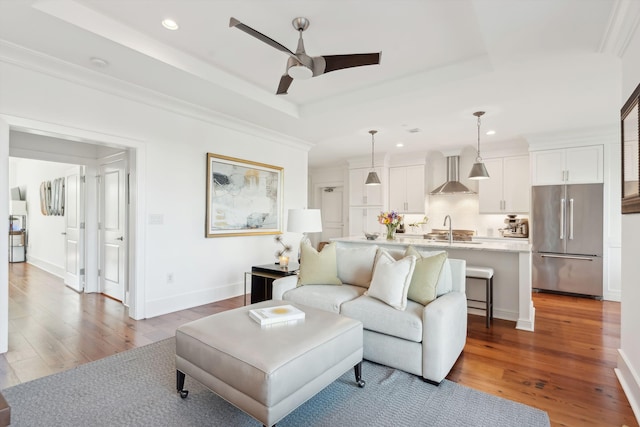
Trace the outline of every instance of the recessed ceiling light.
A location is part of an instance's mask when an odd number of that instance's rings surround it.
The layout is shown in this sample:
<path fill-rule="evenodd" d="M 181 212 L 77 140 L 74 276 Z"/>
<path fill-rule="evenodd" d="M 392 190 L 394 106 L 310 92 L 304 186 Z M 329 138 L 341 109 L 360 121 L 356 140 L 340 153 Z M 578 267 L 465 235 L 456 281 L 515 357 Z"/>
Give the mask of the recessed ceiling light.
<path fill-rule="evenodd" d="M 91 56 L 90 61 L 94 66 L 101 68 L 105 68 L 109 65 L 108 61 L 98 57 L 92 57 Z"/>
<path fill-rule="evenodd" d="M 175 30 L 179 29 L 179 26 L 176 21 L 168 18 L 162 21 L 162 25 L 167 29 L 172 31 Z"/>
<path fill-rule="evenodd" d="M 486 133 L 486 135 L 492 135 L 496 134 L 496 131 L 494 130 L 488 130 Z"/>
<path fill-rule="evenodd" d="M 396 147 L 400 148 L 405 146 L 404 145 L 404 144 L 400 142 L 396 144 Z"/>

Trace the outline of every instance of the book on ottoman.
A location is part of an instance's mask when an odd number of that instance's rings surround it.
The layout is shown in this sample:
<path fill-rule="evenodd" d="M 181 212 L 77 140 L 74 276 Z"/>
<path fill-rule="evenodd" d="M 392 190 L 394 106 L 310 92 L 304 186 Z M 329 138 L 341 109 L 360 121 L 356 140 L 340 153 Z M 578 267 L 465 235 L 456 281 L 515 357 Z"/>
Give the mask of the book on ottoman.
<path fill-rule="evenodd" d="M 249 316 L 259 324 L 263 326 L 277 323 L 301 320 L 305 319 L 305 313 L 302 311 L 291 305 L 284 305 L 280 306 L 270 307 L 249 310 Z"/>

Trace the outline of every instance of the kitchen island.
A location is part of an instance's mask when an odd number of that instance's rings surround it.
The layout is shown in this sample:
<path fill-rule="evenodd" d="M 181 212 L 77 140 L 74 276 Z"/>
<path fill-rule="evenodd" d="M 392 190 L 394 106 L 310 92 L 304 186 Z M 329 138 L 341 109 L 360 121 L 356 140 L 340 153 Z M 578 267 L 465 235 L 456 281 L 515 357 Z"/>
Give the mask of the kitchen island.
<path fill-rule="evenodd" d="M 470 264 L 494 268 L 494 318 L 515 321 L 517 329 L 534 331 L 535 310 L 531 295 L 532 291 L 531 278 L 531 245 L 526 241 L 505 239 L 488 241 L 456 241 L 451 244 L 446 241 L 438 241 L 416 238 L 398 237 L 394 240 L 387 240 L 382 237 L 375 240 L 368 240 L 364 237 L 345 237 L 331 239 L 340 245 L 357 246 L 374 244 L 383 247 L 395 249 L 404 249 L 411 244 L 420 250 L 447 251 L 450 258 L 465 259 Z M 474 299 L 484 299 L 484 286 L 467 286 L 467 295 Z M 468 309 L 471 314 L 485 314 L 477 310 Z"/>

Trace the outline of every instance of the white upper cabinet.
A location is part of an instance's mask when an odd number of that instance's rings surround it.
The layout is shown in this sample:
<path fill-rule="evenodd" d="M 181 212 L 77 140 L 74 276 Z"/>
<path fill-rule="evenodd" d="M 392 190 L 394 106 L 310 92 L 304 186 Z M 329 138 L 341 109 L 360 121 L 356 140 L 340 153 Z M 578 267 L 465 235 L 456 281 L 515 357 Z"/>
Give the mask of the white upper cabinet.
<path fill-rule="evenodd" d="M 401 213 L 417 213 L 424 214 L 425 208 L 425 172 L 424 165 L 414 165 L 412 166 L 393 167 L 389 168 L 389 209 L 397 211 Z"/>
<path fill-rule="evenodd" d="M 368 173 L 372 170 L 368 168 L 349 169 L 349 206 L 362 206 L 383 205 L 383 194 L 382 189 L 385 184 L 382 169 L 376 167 L 375 170 L 382 183 L 379 185 L 366 185 L 365 183 Z"/>
<path fill-rule="evenodd" d="M 589 146 L 559 149 L 538 151 L 531 152 L 532 179 L 532 185 L 538 186 L 543 185 L 597 183 L 603 183 L 603 145 Z"/>
<path fill-rule="evenodd" d="M 528 213 L 530 204 L 529 165 L 529 156 L 514 156 L 510 157 L 488 159 L 484 159 L 484 163 L 490 176 L 490 179 L 479 180 L 479 212 L 483 214 L 498 213 Z"/>

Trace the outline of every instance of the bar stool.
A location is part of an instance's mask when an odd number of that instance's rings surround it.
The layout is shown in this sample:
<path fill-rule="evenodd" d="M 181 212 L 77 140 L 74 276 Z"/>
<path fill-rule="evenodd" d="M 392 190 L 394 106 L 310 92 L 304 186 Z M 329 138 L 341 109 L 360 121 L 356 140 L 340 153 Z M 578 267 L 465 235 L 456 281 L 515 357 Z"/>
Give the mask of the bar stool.
<path fill-rule="evenodd" d="M 486 321 L 486 326 L 488 329 L 493 318 L 493 282 L 494 270 L 490 267 L 467 265 L 466 268 L 466 278 L 476 279 L 485 281 L 485 300 L 467 299 L 467 301 L 485 303 Z M 471 308 L 479 309 L 479 308 L 471 306 Z"/>

